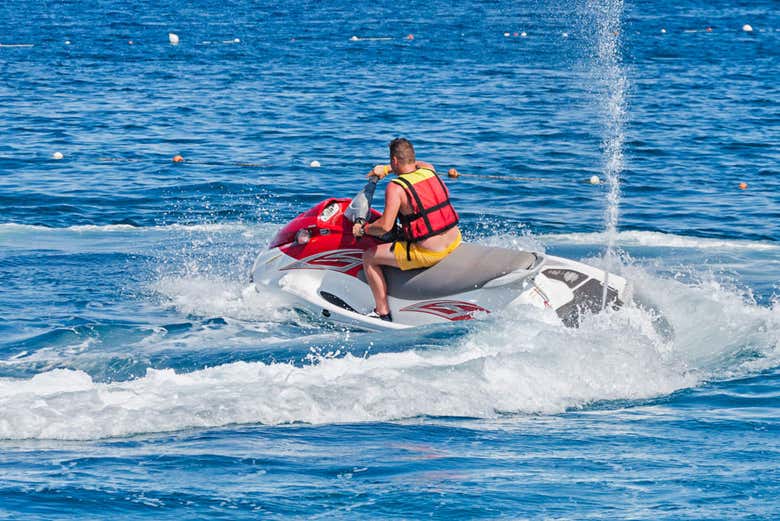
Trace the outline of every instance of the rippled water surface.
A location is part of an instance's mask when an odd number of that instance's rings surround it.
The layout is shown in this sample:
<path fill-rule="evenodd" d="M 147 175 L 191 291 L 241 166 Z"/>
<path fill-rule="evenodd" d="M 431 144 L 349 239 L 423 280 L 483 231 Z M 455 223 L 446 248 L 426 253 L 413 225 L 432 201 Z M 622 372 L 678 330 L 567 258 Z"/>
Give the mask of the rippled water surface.
<path fill-rule="evenodd" d="M 780 16 L 775 2 L 489 2 L 452 4 L 448 2 L 103 2 L 26 0 L 0 6 L 0 519 L 85 519 L 310 518 L 770 519 L 780 516 L 780 303 Z M 352 196 L 370 167 L 387 159 L 387 141 L 401 134 L 413 140 L 420 158 L 464 174 L 449 184 L 468 241 L 548 252 L 619 270 L 669 323 L 671 335 L 652 328 L 652 314 L 637 305 L 585 319 L 580 329 L 564 329 L 539 310 L 516 308 L 481 321 L 381 335 L 332 328 L 296 311 L 283 295 L 256 290 L 247 279 L 253 259 L 283 223 L 327 196 Z M 618 183 L 589 184 L 591 175 Z M 618 257 L 603 258 L 608 242 Z"/>

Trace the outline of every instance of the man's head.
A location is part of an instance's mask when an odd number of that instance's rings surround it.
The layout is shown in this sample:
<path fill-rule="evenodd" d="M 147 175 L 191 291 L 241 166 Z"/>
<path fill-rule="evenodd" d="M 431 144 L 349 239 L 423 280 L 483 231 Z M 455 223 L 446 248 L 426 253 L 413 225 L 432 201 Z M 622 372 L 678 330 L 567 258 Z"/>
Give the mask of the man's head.
<path fill-rule="evenodd" d="M 391 166 L 396 170 L 396 165 L 401 166 L 414 165 L 416 161 L 415 153 L 413 145 L 406 138 L 396 138 L 391 141 L 389 145 Z"/>

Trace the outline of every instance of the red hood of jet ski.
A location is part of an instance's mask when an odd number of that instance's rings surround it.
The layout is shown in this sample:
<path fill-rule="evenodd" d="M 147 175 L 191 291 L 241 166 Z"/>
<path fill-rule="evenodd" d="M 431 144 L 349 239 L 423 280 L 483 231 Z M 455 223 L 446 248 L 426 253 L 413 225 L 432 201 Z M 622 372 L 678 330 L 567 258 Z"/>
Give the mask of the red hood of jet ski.
<path fill-rule="evenodd" d="M 299 260 L 310 259 L 304 266 L 309 269 L 337 269 L 341 265 L 353 266 L 344 272 L 356 277 L 363 265 L 354 266 L 355 260 L 363 256 L 361 252 L 381 243 L 377 238 L 369 236 L 357 238 L 352 234 L 353 223 L 343 215 L 352 200 L 348 198 L 331 198 L 325 200 L 294 218 L 278 232 L 269 245 L 269 249 L 277 248 L 287 255 Z M 372 209 L 369 221 L 373 221 L 381 215 L 378 211 Z M 326 252 L 335 252 L 329 257 Z"/>

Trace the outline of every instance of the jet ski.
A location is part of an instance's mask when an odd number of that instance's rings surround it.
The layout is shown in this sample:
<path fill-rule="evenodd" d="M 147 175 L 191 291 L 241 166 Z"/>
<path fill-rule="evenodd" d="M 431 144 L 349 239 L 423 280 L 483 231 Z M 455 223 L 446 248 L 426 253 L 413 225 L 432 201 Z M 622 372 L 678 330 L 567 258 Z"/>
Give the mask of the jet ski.
<path fill-rule="evenodd" d="M 626 300 L 627 284 L 624 278 L 586 264 L 537 252 L 508 249 L 464 242 L 443 260 L 430 268 L 404 271 L 384 266 L 392 323 L 365 315 L 374 308 L 374 299 L 364 276 L 362 258 L 364 251 L 393 237 L 355 237 L 352 233 L 353 224 L 363 219 L 373 221 L 381 215 L 370 207 L 378 178 L 373 177 L 355 198 L 329 198 L 300 214 L 279 230 L 266 249 L 257 256 L 250 276 L 257 290 L 280 290 L 292 297 L 295 307 L 343 326 L 372 331 L 385 331 L 470 320 L 488 316 L 512 305 L 522 304 L 553 309 L 565 326 L 577 327 L 583 314 L 599 312 L 606 308 L 619 308 Z"/>

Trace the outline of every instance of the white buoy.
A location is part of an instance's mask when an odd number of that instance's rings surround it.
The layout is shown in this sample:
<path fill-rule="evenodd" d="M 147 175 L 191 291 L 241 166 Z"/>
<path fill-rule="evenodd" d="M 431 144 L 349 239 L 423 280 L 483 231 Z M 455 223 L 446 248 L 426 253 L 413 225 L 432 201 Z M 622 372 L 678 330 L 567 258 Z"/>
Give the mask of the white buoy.
<path fill-rule="evenodd" d="M 52 159 L 59 160 L 63 159 L 64 156 L 63 155 L 61 152 L 57 151 L 52 154 Z"/>
<path fill-rule="evenodd" d="M 593 175 L 589 180 L 590 184 L 595 185 L 600 183 L 600 179 L 597 175 Z"/>
<path fill-rule="evenodd" d="M 520 33 L 520 36 L 524 38 L 527 37 L 527 33 L 524 31 Z"/>
<path fill-rule="evenodd" d="M 667 30 L 664 28 L 662 28 L 660 32 L 663 34 L 666 34 Z"/>
<path fill-rule="evenodd" d="M 567 32 L 563 32 L 562 35 L 563 38 L 567 38 L 569 37 L 569 33 Z"/>
<path fill-rule="evenodd" d="M 752 32 L 753 30 L 752 26 L 748 24 L 744 24 L 741 29 L 745 32 Z"/>
<path fill-rule="evenodd" d="M 67 45 L 71 45 L 71 41 L 69 40 L 65 40 L 64 44 Z"/>
<path fill-rule="evenodd" d="M 503 35 L 505 37 L 509 37 L 510 35 L 510 33 L 508 32 L 504 32 Z"/>
<path fill-rule="evenodd" d="M 128 40 L 128 45 L 133 45 L 134 43 L 134 41 L 132 40 Z"/>
<path fill-rule="evenodd" d="M 239 43 L 242 41 L 238 38 L 234 38 L 233 43 Z"/>
<path fill-rule="evenodd" d="M 360 39 L 357 36 L 353 35 L 350 39 L 350 41 L 357 41 Z"/>
<path fill-rule="evenodd" d="M 178 45 L 180 41 L 179 37 L 177 34 L 173 33 L 169 33 L 168 35 L 170 44 L 173 45 Z"/>
<path fill-rule="evenodd" d="M 312 160 L 309 166 L 315 168 L 317 168 L 321 166 L 320 162 L 316 160 Z"/>

